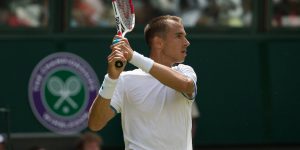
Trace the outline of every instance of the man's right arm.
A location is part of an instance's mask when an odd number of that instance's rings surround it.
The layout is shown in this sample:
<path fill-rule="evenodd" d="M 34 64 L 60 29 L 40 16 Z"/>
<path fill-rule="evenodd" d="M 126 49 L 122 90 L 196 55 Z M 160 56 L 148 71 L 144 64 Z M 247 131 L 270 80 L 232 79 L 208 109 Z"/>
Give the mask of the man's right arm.
<path fill-rule="evenodd" d="M 94 131 L 98 131 L 102 129 L 115 115 L 115 111 L 113 109 L 110 105 L 111 99 L 114 91 L 117 84 L 118 79 L 121 73 L 126 65 L 126 59 L 121 51 L 123 50 L 119 47 L 125 42 L 119 42 L 111 46 L 111 50 L 112 50 L 111 54 L 107 57 L 108 63 L 107 74 L 104 79 L 103 83 L 99 91 L 99 93 L 94 100 L 89 112 L 88 125 L 90 129 Z M 124 66 L 120 68 L 115 67 L 115 63 L 119 60 L 121 60 L 124 64 Z M 114 39 L 118 38 L 116 36 Z"/>
<path fill-rule="evenodd" d="M 89 114 L 88 125 L 90 129 L 94 131 L 98 131 L 102 129 L 107 123 L 110 120 L 115 116 L 115 112 L 112 109 L 110 105 L 110 99 L 106 99 L 102 97 L 99 95 L 97 95 L 90 109 Z"/>

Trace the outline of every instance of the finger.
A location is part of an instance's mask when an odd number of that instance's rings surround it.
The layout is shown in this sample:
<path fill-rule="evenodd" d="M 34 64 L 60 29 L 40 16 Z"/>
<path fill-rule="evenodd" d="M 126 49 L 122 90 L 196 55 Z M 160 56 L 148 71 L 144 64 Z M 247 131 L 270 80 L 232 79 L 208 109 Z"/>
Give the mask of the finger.
<path fill-rule="evenodd" d="M 112 57 L 108 62 L 109 64 L 114 66 L 114 64 L 118 61 L 122 61 L 123 63 L 127 61 L 124 56 L 120 55 L 118 56 Z"/>
<path fill-rule="evenodd" d="M 114 58 L 119 58 L 117 59 L 121 58 L 121 61 L 126 61 L 126 58 L 125 58 L 123 53 L 119 51 L 116 51 L 115 55 L 114 53 Z"/>
<path fill-rule="evenodd" d="M 110 55 L 107 56 L 107 61 L 110 62 L 112 61 L 115 56 L 116 58 L 116 54 L 120 52 L 116 50 L 117 51 L 113 51 Z M 119 55 L 121 55 L 120 53 Z"/>
<path fill-rule="evenodd" d="M 124 53 L 123 51 L 123 54 L 126 59 L 127 61 L 129 57 L 129 54 L 126 50 Z"/>
<path fill-rule="evenodd" d="M 118 47 L 114 47 L 110 50 L 113 52 L 114 51 L 120 51 L 121 53 L 122 49 L 119 45 Z"/>
<path fill-rule="evenodd" d="M 109 59 L 108 62 L 109 63 L 115 64 L 114 63 L 119 60 L 123 62 L 126 62 L 127 61 L 125 57 L 121 55 L 120 56 L 116 56 Z"/>
<path fill-rule="evenodd" d="M 129 44 L 128 39 L 127 38 L 123 38 L 120 40 L 127 44 Z"/>
<path fill-rule="evenodd" d="M 117 53 L 121 52 L 120 48 L 115 48 L 115 50 L 111 52 L 108 56 L 109 57 L 111 57 Z"/>
<path fill-rule="evenodd" d="M 120 56 L 113 57 L 112 61 L 115 62 L 119 60 L 123 62 L 126 62 L 126 58 L 122 55 L 118 55 Z"/>
<path fill-rule="evenodd" d="M 107 58 L 109 62 L 113 60 L 113 59 L 117 57 L 118 58 L 122 58 L 122 60 L 126 61 L 126 59 L 123 54 L 123 53 L 117 50 L 115 51 L 113 51 Z"/>
<path fill-rule="evenodd" d="M 124 42 L 119 45 L 124 48 L 129 48 L 130 46 L 125 42 Z"/>
<path fill-rule="evenodd" d="M 113 51 L 112 52 L 108 57 L 108 58 L 113 57 L 117 54 L 122 55 L 124 54 L 121 52 L 122 51 L 117 49 Z"/>
<path fill-rule="evenodd" d="M 116 42 L 109 47 L 112 49 L 116 48 L 114 47 L 119 47 L 119 46 L 124 44 L 125 42 L 121 40 L 117 42 Z"/>
<path fill-rule="evenodd" d="M 129 45 L 124 43 L 125 44 L 122 44 L 119 46 L 121 50 L 122 48 L 122 51 L 128 51 L 132 50 L 130 46 Z"/>

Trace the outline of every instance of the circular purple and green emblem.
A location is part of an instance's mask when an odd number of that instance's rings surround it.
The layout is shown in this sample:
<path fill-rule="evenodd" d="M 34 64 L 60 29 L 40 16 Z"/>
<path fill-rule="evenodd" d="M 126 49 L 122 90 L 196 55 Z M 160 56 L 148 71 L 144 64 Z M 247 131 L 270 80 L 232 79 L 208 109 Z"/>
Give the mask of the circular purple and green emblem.
<path fill-rule="evenodd" d="M 41 124 L 51 131 L 62 134 L 68 134 L 77 133 L 87 127 L 88 112 L 93 100 L 98 93 L 99 83 L 96 74 L 87 62 L 75 54 L 63 52 L 59 52 L 50 55 L 41 60 L 33 70 L 29 83 L 29 101 L 34 114 Z"/>

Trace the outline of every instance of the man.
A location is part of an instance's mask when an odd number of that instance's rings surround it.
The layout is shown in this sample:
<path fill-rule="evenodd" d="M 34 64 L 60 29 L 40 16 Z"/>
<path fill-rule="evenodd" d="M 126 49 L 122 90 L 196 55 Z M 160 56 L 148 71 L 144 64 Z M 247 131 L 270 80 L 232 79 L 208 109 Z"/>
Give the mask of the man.
<path fill-rule="evenodd" d="M 112 52 L 108 57 L 108 72 L 99 91 L 99 95 L 96 97 L 90 110 L 89 119 L 88 123 L 90 128 L 95 131 L 101 130 L 116 113 L 121 113 L 123 133 L 126 150 L 192 150 L 192 142 L 191 129 L 192 125 L 191 114 L 191 107 L 196 94 L 196 82 L 197 78 L 193 69 L 189 66 L 180 64 L 176 66 L 173 65 L 184 62 L 187 52 L 187 48 L 190 44 L 186 38 L 186 34 L 180 18 L 175 16 L 162 16 L 152 20 L 145 28 L 145 37 L 150 49 L 150 58 L 145 57 L 137 52 L 132 50 L 127 40 L 117 36 L 114 41 L 122 39 L 121 41 L 111 46 Z M 132 71 L 122 72 L 124 68 L 116 68 L 114 63 L 118 60 L 125 62 L 127 61 L 139 68 Z"/>

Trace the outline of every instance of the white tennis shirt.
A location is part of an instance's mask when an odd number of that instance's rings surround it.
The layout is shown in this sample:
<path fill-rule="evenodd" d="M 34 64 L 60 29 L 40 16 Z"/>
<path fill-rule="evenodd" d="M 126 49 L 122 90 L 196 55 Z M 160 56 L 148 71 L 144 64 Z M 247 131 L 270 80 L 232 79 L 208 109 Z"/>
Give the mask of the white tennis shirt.
<path fill-rule="evenodd" d="M 111 106 L 119 113 L 121 113 L 122 125 L 124 137 L 125 147 L 126 150 L 192 150 L 192 145 L 191 126 L 192 128 L 191 112 L 193 100 L 189 100 L 181 93 L 170 88 L 159 81 L 149 74 L 139 69 L 131 71 L 123 72 L 120 76 L 117 86 L 111 101 Z M 180 64 L 181 65 L 171 68 L 193 79 L 196 86 L 197 77 L 193 69 L 189 66 Z"/>

